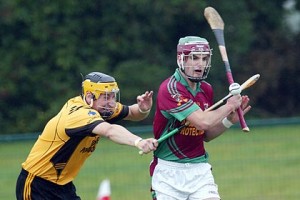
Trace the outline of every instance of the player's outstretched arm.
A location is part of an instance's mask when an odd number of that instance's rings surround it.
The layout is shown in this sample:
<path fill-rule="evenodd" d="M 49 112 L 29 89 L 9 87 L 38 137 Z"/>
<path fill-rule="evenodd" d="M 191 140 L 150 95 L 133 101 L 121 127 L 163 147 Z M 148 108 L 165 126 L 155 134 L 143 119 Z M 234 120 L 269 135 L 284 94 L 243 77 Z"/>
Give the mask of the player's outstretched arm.
<path fill-rule="evenodd" d="M 139 136 L 135 135 L 122 126 L 114 124 L 110 124 L 106 122 L 102 122 L 94 128 L 93 133 L 98 134 L 102 136 L 104 136 L 116 143 L 124 145 L 134 146 L 136 147 L 145 153 L 149 153 L 151 151 L 155 150 L 158 145 L 158 144 L 157 140 L 153 138 L 143 139 Z"/>

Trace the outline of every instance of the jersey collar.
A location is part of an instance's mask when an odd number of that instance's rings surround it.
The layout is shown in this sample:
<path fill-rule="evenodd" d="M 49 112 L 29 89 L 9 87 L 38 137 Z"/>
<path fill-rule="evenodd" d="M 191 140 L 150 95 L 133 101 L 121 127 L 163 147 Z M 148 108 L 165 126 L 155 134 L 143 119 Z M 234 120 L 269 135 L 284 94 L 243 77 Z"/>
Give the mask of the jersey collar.
<path fill-rule="evenodd" d="M 190 91 L 192 94 L 196 95 L 195 94 L 202 91 L 200 87 L 201 86 L 201 82 L 196 83 L 197 85 L 196 90 L 192 90 L 192 89 L 187 82 L 180 72 L 178 68 L 175 71 L 174 75 L 175 79 L 187 88 L 189 92 Z"/>

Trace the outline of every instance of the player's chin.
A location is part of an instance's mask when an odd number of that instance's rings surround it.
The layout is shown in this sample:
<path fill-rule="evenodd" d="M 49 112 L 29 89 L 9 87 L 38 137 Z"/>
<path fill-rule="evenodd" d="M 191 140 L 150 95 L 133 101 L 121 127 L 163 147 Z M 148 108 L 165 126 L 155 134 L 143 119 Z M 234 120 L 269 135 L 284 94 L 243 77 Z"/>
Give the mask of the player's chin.
<path fill-rule="evenodd" d="M 194 72 L 193 77 L 197 78 L 201 78 L 203 75 L 203 73 L 201 72 Z"/>

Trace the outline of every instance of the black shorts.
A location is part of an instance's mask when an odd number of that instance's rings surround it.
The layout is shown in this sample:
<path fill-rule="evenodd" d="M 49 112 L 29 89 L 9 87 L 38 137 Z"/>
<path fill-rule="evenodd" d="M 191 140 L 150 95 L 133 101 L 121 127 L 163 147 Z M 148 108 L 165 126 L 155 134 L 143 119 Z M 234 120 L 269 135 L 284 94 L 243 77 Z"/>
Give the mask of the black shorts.
<path fill-rule="evenodd" d="M 22 169 L 17 181 L 16 188 L 16 196 L 17 200 L 72 200 L 80 200 L 80 197 L 76 195 L 76 189 L 73 183 L 71 182 L 65 185 L 59 185 L 43 179 L 39 177 L 33 175 L 27 172 L 26 170 Z"/>

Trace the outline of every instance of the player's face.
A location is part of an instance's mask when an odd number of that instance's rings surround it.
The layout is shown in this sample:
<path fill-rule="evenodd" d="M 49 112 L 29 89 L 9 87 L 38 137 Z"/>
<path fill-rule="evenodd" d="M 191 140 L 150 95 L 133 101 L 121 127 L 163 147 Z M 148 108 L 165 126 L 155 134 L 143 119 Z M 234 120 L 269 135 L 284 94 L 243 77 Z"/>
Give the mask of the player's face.
<path fill-rule="evenodd" d="M 100 113 L 102 117 L 107 117 L 111 115 L 114 111 L 116 107 L 117 98 L 117 94 L 113 92 L 108 92 L 106 93 L 100 94 L 98 99 L 94 102 L 94 106 L 96 110 Z"/>
<path fill-rule="evenodd" d="M 184 62 L 184 66 L 185 72 L 188 76 L 195 77 L 202 77 L 206 66 L 208 65 L 209 59 L 209 55 L 203 54 L 191 54 L 186 56 L 185 57 Z"/>

